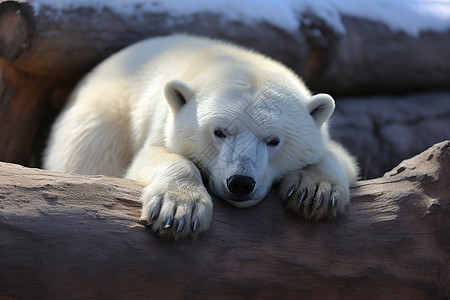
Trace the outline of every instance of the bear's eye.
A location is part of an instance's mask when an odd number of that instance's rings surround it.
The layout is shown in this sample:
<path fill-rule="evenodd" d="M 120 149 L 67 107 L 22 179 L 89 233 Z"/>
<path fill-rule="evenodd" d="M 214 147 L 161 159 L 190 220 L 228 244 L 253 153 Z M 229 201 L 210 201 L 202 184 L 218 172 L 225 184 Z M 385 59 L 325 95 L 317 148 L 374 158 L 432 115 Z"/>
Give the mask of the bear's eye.
<path fill-rule="evenodd" d="M 278 138 L 275 138 L 271 139 L 268 143 L 267 141 L 266 145 L 272 147 L 279 145 L 280 141 Z"/>
<path fill-rule="evenodd" d="M 218 129 L 214 131 L 214 135 L 219 138 L 226 138 L 226 136 L 224 132 L 222 130 Z"/>

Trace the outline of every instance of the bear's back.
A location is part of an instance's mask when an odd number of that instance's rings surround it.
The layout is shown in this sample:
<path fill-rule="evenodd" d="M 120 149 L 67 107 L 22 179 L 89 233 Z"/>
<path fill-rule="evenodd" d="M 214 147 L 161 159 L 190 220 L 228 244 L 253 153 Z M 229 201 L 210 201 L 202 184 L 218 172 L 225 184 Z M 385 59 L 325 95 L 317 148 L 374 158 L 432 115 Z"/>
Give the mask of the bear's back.
<path fill-rule="evenodd" d="M 118 74 L 124 78 L 129 78 L 134 83 L 139 82 L 139 78 L 165 78 L 172 79 L 177 77 L 186 81 L 198 70 L 203 70 L 214 67 L 219 64 L 238 65 L 244 64 L 253 68 L 265 69 L 274 72 L 285 74 L 291 76 L 295 75 L 283 65 L 263 55 L 253 51 L 224 41 L 182 34 L 151 38 L 134 44 L 118 52 L 103 62 L 94 72 Z"/>

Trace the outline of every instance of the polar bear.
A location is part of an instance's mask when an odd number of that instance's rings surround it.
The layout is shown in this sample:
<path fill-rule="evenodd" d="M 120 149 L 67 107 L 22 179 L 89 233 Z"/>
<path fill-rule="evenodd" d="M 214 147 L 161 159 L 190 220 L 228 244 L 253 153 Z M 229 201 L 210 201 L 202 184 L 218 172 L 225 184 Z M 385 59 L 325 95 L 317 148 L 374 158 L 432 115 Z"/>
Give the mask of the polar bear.
<path fill-rule="evenodd" d="M 343 211 L 349 200 L 349 184 L 357 178 L 357 166 L 354 159 L 340 145 L 329 139 L 327 122 L 334 109 L 334 100 L 327 94 L 311 95 L 300 78 L 283 65 L 257 53 L 226 42 L 186 35 L 174 35 L 147 39 L 130 46 L 108 58 L 83 79 L 74 91 L 66 107 L 54 124 L 44 155 L 44 168 L 56 171 L 86 174 L 100 174 L 134 179 L 143 185 L 141 220 L 150 223 L 152 230 L 167 238 L 195 236 L 208 228 L 212 220 L 213 204 L 210 193 L 238 207 L 248 207 L 258 204 L 266 195 L 273 184 L 279 182 L 280 197 L 289 209 L 307 219 L 320 219 L 333 216 Z"/>

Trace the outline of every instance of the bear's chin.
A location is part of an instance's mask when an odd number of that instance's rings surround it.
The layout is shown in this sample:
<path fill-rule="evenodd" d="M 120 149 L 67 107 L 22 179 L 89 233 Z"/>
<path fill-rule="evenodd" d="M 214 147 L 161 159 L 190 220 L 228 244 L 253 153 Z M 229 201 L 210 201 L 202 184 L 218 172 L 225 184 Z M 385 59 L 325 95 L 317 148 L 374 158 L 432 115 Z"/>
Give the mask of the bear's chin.
<path fill-rule="evenodd" d="M 263 199 L 253 199 L 242 201 L 236 201 L 228 199 L 222 198 L 224 200 L 234 206 L 238 208 L 247 208 L 252 207 L 260 203 Z"/>

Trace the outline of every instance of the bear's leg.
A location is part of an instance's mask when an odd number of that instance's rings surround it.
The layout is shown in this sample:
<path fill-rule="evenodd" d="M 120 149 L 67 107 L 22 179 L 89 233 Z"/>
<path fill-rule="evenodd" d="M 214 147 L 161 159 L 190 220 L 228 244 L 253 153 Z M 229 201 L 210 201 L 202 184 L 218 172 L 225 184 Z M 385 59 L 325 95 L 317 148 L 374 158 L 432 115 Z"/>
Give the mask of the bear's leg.
<path fill-rule="evenodd" d="M 95 110 L 83 111 L 73 109 L 66 112 L 65 115 L 56 122 L 44 156 L 44 168 L 50 170 L 82 174 L 99 174 L 120 177 L 124 175 L 126 167 L 130 162 L 129 136 L 128 129 L 126 122 L 121 122 L 113 115 L 105 109 L 99 112 Z"/>
<path fill-rule="evenodd" d="M 213 207 L 212 199 L 204 186 L 200 172 L 192 162 L 177 154 L 169 153 L 164 147 L 144 147 L 134 159 L 125 177 L 136 180 L 145 186 L 140 200 L 143 204 L 141 220 L 146 222 L 151 226 L 152 230 L 165 237 L 176 239 L 180 237 L 194 236 L 198 233 L 207 229 L 211 223 Z"/>
<path fill-rule="evenodd" d="M 349 184 L 357 179 L 357 174 L 358 170 L 354 160 L 339 144 L 329 141 L 325 150 L 324 156 L 318 163 L 307 166 L 301 170 L 288 174 L 282 181 L 280 185 L 280 195 L 283 201 L 289 209 L 302 216 L 307 219 L 313 219 L 317 220 L 337 215 L 337 213 L 343 212 L 350 200 L 349 189 Z"/>

